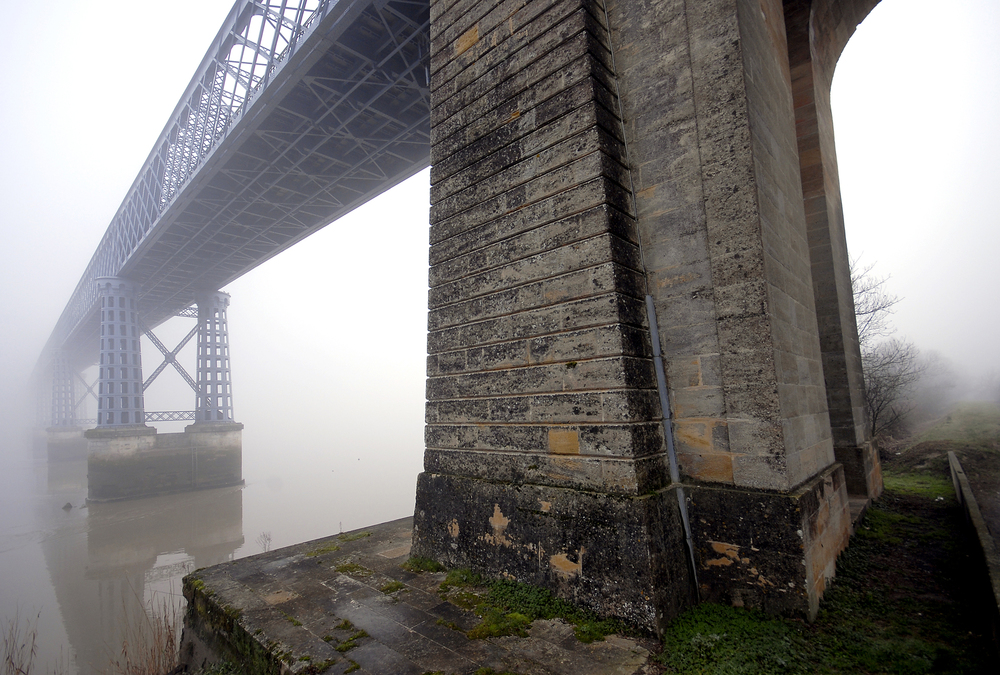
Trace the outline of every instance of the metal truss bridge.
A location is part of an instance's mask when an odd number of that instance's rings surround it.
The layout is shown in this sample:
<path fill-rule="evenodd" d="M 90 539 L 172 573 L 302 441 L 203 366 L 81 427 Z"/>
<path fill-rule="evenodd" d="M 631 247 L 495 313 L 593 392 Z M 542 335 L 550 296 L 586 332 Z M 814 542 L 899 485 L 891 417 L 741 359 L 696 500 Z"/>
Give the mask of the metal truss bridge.
<path fill-rule="evenodd" d="M 61 347 L 77 368 L 96 363 L 101 323 L 96 278 L 120 276 L 138 284 L 142 319 L 149 328 L 186 311 L 200 291 L 218 289 L 360 205 L 429 165 L 429 0 L 237 0 L 114 217 L 54 329 L 41 358 Z"/>

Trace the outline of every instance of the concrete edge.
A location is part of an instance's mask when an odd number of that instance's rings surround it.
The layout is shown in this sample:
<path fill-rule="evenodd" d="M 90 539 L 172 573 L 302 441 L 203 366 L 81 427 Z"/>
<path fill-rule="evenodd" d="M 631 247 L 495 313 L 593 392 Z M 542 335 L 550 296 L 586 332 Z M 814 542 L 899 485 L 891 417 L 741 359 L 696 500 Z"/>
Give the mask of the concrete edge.
<path fill-rule="evenodd" d="M 965 512 L 966 518 L 975 531 L 983 556 L 993 596 L 993 634 L 994 642 L 1000 645 L 1000 557 L 993 537 L 982 515 L 964 470 L 954 451 L 948 451 L 950 474 L 957 498 Z"/>

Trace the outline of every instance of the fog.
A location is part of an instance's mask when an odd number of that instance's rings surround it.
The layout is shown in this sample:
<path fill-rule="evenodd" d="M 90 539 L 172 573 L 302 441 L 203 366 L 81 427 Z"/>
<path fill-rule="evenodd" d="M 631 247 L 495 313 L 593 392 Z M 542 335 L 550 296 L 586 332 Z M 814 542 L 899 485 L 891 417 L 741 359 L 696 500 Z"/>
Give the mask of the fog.
<path fill-rule="evenodd" d="M 888 291 L 902 298 L 892 318 L 899 336 L 914 342 L 924 353 L 937 352 L 961 373 L 966 384 L 973 384 L 983 373 L 1000 369 L 996 338 L 1000 329 L 1000 264 L 1000 211 L 994 205 L 1000 180 L 1000 133 L 995 114 L 1000 108 L 1000 4 L 993 0 L 966 0 L 944 4 L 927 0 L 883 0 L 860 26 L 838 62 L 832 93 L 839 165 L 849 249 L 853 257 L 875 264 L 874 273 L 889 276 Z"/>
<path fill-rule="evenodd" d="M 278 498 L 296 501 L 313 529 L 273 533 L 275 545 L 322 534 L 318 528 L 354 527 L 412 513 L 414 481 L 422 460 L 423 382 L 426 324 L 428 175 L 426 171 L 395 190 L 390 198 L 374 201 L 223 289 L 233 296 L 229 312 L 235 419 L 246 424 L 243 471 L 247 479 L 267 486 Z M 108 2 L 95 5 L 63 0 L 44 6 L 13 5 L 15 37 L 3 46 L 5 99 L 3 129 L 3 280 L 8 293 L 2 349 L 5 378 L 0 408 L 9 428 L 33 416 L 33 404 L 20 390 L 91 255 L 206 49 L 232 6 L 232 0 L 186 0 L 169 3 Z M 173 369 L 168 367 L 146 393 L 147 410 L 192 410 L 194 395 Z M 171 349 L 194 323 L 178 317 L 153 331 Z M 163 359 L 146 339 L 143 343 L 144 374 L 148 376 Z M 330 524 L 304 514 L 319 509 L 319 494 L 337 513 Z M 182 363 L 194 373 L 194 340 L 183 353 Z M 337 502 L 362 496 L 353 508 Z M 157 425 L 161 432 L 181 429 L 176 425 Z M 302 472 L 296 486 L 288 468 Z"/>
<path fill-rule="evenodd" d="M 224 288 L 233 298 L 229 309 L 235 418 L 244 424 L 245 523 L 248 542 L 267 530 L 275 547 L 409 514 L 421 460 L 426 319 L 428 175 L 424 172 L 384 197 L 360 209 Z M 1000 301 L 1000 214 L 990 201 L 1000 184 L 1000 130 L 993 117 L 1000 108 L 1000 2 L 986 0 L 940 1 L 883 0 L 847 47 L 833 83 L 838 153 L 850 251 L 891 277 L 890 291 L 903 297 L 894 318 L 899 335 L 942 355 L 970 374 L 1000 367 L 995 347 Z M 0 419 L 9 433 L 0 450 L 6 463 L 30 462 L 16 438 L 24 438 L 35 408 L 23 389 L 44 343 L 117 208 L 231 5 L 231 0 L 109 1 L 100 4 L 54 0 L 47 3 L 5 3 L 9 29 L 2 45 L 0 131 L 4 161 L 0 167 L 0 280 L 5 291 L 0 348 Z M 194 396 L 170 368 L 147 393 L 148 410 L 192 409 Z M 190 320 L 176 319 L 155 331 L 171 349 L 190 327 Z M 143 347 L 145 374 L 159 365 L 158 353 L 147 342 Z M 17 497 L 5 493 L 5 508 Z"/>
<path fill-rule="evenodd" d="M 1000 131 L 991 116 L 1000 106 L 1000 5 L 984 0 L 949 3 L 947 13 L 931 1 L 885 0 L 859 29 L 839 64 L 834 89 L 838 152 L 851 253 L 891 276 L 891 291 L 903 297 L 894 318 L 899 334 L 973 372 L 999 366 L 993 345 L 998 331 L 1000 215 L 989 201 L 999 182 Z M 170 3 L 106 2 L 98 13 L 87 3 L 59 0 L 49 4 L 11 3 L 11 38 L 3 44 L 3 133 L 2 198 L 4 314 L 0 415 L 9 429 L 30 418 L 31 405 L 22 388 L 44 342 L 150 147 L 231 5 L 229 0 L 186 0 Z M 229 285 L 235 413 L 247 426 L 247 470 L 307 449 L 314 461 L 369 463 L 374 477 L 390 466 L 414 474 L 420 465 L 427 242 L 427 177 L 425 173 Z M 149 410 L 190 409 L 191 394 L 170 368 L 147 393 Z M 157 331 L 170 348 L 187 329 L 182 319 Z M 146 345 L 143 358 L 147 374 L 159 363 L 158 354 Z M 413 491 L 402 479 L 393 491 Z M 408 499 L 398 499 L 400 515 Z"/>

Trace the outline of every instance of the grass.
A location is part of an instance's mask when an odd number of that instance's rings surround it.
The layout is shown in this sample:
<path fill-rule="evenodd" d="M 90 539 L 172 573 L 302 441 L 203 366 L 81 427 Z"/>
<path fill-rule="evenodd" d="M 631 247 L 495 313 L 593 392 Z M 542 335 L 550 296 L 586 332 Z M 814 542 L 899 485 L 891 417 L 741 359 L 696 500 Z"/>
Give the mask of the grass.
<path fill-rule="evenodd" d="M 5 620 L 5 624 L 2 628 L 2 675 L 27 675 L 33 671 L 34 663 L 37 653 L 37 623 L 40 613 L 33 618 L 22 618 L 19 607 L 13 617 Z"/>
<path fill-rule="evenodd" d="M 379 591 L 386 595 L 390 595 L 404 589 L 406 585 L 399 581 L 394 580 L 387 583 L 380 587 Z"/>
<path fill-rule="evenodd" d="M 927 433 L 935 437 L 901 452 L 885 466 L 885 492 L 860 521 L 848 547 L 839 557 L 835 579 L 825 592 L 817 619 L 813 624 L 769 616 L 753 610 L 706 604 L 689 609 L 666 628 L 662 653 L 655 658 L 669 673 L 709 675 L 784 673 L 920 675 L 926 673 L 996 673 L 997 656 L 988 636 L 988 609 L 976 565 L 976 545 L 968 533 L 940 449 L 940 442 L 956 442 L 954 438 L 975 439 L 992 432 L 992 422 L 979 405 L 965 405 Z M 993 415 L 1000 420 L 1000 410 L 993 406 Z M 951 436 L 941 431 L 949 425 Z"/>
<path fill-rule="evenodd" d="M 136 607 L 129 608 L 123 605 L 124 631 L 120 653 L 111 657 L 109 666 L 104 672 L 110 675 L 159 675 L 170 672 L 178 665 L 179 645 L 180 608 L 167 596 L 146 603 L 133 591 Z"/>
<path fill-rule="evenodd" d="M 899 472 L 888 470 L 882 475 L 885 488 L 891 492 L 916 496 L 928 497 L 933 499 L 942 498 L 954 498 L 954 489 L 950 478 L 936 473 L 921 472 L 917 473 L 909 472 Z"/>
<path fill-rule="evenodd" d="M 123 597 L 121 646 L 119 653 L 109 655 L 109 663 L 101 672 L 107 675 L 163 675 L 170 672 L 178 665 L 179 643 L 180 609 L 168 595 L 146 602 L 133 590 L 132 595 Z M 14 617 L 6 620 L 2 627 L 2 661 L 0 675 L 30 675 L 41 671 L 35 662 L 37 654 L 37 623 L 39 615 L 25 620 L 17 610 Z M 68 670 L 59 662 L 54 668 L 46 671 L 57 675 Z M 225 675 L 226 671 L 211 671 L 208 675 Z"/>
<path fill-rule="evenodd" d="M 929 429 L 913 437 L 907 445 L 911 446 L 930 441 L 948 441 L 969 444 L 994 443 L 1000 440 L 1000 406 L 994 403 L 979 401 L 967 401 L 959 403 L 940 421 Z"/>
<path fill-rule="evenodd" d="M 587 643 L 602 639 L 608 634 L 625 631 L 626 627 L 618 621 L 599 618 L 591 612 L 580 608 L 555 596 L 548 590 L 527 584 L 506 580 L 489 580 L 467 569 L 450 570 L 439 590 L 450 602 L 465 609 L 473 609 L 482 621 L 467 633 L 468 638 L 475 639 L 512 635 L 527 637 L 527 631 L 534 620 L 561 618 L 574 626 L 574 632 L 578 640 Z"/>

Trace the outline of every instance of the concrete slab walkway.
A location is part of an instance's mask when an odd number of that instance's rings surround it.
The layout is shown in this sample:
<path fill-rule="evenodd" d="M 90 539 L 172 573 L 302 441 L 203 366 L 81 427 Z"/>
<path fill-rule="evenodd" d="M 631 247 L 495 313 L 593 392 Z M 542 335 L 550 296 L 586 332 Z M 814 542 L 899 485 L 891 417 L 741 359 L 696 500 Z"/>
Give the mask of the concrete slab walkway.
<path fill-rule="evenodd" d="M 443 599 L 438 591 L 445 573 L 413 573 L 400 567 L 409 558 L 412 518 L 406 518 L 365 529 L 297 545 L 201 570 L 186 578 L 183 589 L 189 601 L 182 656 L 192 670 L 209 658 L 222 657 L 242 663 L 247 673 L 361 673 L 401 675 L 498 673 L 525 675 L 630 675 L 658 671 L 647 663 L 649 652 L 636 641 L 616 635 L 587 645 L 577 641 L 570 626 L 559 620 L 534 622 L 527 638 L 509 637 L 470 640 L 464 633 L 480 622 L 475 614 Z"/>

